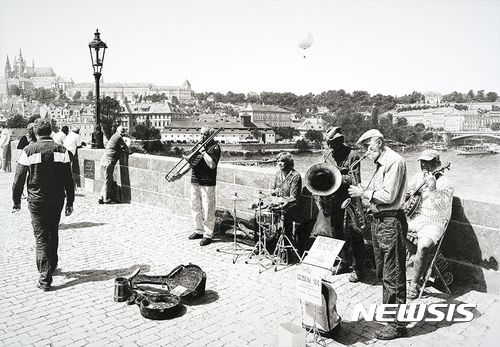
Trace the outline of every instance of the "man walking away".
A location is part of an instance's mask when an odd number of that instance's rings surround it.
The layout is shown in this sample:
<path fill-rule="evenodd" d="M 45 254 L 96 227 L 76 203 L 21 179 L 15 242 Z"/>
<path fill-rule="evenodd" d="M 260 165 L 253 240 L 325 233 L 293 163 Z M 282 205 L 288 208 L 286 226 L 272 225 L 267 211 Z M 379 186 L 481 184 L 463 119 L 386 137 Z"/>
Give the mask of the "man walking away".
<path fill-rule="evenodd" d="M 36 244 L 36 261 L 38 270 L 40 274 L 37 286 L 44 291 L 50 290 L 52 281 L 52 275 L 58 264 L 58 231 L 61 214 L 66 197 L 66 206 L 65 213 L 67 217 L 73 212 L 74 192 L 74 183 L 71 171 L 69 155 L 66 149 L 61 145 L 54 143 L 50 136 L 52 130 L 50 120 L 38 118 L 34 124 L 34 131 L 38 141 L 25 147 L 20 155 L 14 179 L 12 195 L 13 201 L 13 213 L 21 210 L 21 197 L 27 176 L 28 198 L 27 198 Z"/>

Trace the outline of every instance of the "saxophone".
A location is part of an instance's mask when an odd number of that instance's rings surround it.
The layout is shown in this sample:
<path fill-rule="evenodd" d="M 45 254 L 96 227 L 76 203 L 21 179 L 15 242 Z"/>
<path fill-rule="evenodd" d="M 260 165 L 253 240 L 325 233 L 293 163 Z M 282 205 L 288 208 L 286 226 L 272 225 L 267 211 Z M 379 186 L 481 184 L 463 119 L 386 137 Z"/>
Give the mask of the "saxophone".
<path fill-rule="evenodd" d="M 355 231 L 359 233 L 363 233 L 367 227 L 367 218 L 364 206 L 361 198 L 348 198 L 342 203 L 341 208 L 346 210 L 346 212 L 348 213 L 344 216 L 344 231 L 347 226 L 347 214 L 351 217 L 352 222 L 352 226 Z M 357 185 L 360 183 L 355 176 L 352 171 L 354 167 L 368 156 L 366 152 L 362 157 L 349 166 L 349 173 L 351 176 L 353 185 Z"/>

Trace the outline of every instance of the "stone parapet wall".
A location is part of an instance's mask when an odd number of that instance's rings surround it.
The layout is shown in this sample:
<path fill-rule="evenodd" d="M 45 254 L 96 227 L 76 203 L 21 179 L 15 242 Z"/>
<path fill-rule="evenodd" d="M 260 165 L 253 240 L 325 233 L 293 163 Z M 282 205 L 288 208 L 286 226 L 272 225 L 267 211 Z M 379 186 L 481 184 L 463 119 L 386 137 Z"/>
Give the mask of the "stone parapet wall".
<path fill-rule="evenodd" d="M 175 172 L 183 165 L 178 165 L 180 159 L 176 158 L 139 154 L 135 154 L 128 156 L 122 156 L 115 169 L 115 180 L 121 188 L 124 202 L 134 202 L 164 208 L 170 213 L 182 215 L 190 215 L 189 201 L 190 197 L 190 172 L 176 182 L 168 182 L 165 178 L 166 173 L 177 165 Z M 255 199 L 259 192 L 269 195 L 273 181 L 276 169 L 272 168 L 249 167 L 226 164 L 218 165 L 216 197 L 217 209 L 233 211 L 235 207 L 235 202 L 230 198 L 236 194 L 247 199 L 236 202 L 237 217 L 248 219 L 253 217 L 253 210 L 248 207 Z M 78 162 L 73 165 L 76 184 L 88 191 L 98 194 L 103 186 L 104 176 L 100 166 L 100 158 L 104 150 L 90 149 L 80 149 L 77 156 Z M 303 206 L 299 220 L 306 220 L 313 214 L 317 212 L 310 195 L 304 195 L 299 203 Z"/>
<path fill-rule="evenodd" d="M 455 283 L 471 285 L 478 290 L 491 293 L 500 294 L 500 274 L 498 270 L 498 260 L 500 256 L 500 204 L 494 204 L 462 199 L 455 195 L 453 203 L 453 213 L 442 246 L 442 253 L 448 261 Z M 136 153 L 129 156 L 122 156 L 115 169 L 115 179 L 121 187 L 124 201 L 148 205 L 165 209 L 167 213 L 189 216 L 190 174 L 171 184 L 165 180 L 165 174 L 179 162 L 178 158 L 163 157 Z M 253 218 L 253 211 L 249 207 L 259 192 L 269 194 L 276 169 L 220 164 L 218 170 L 216 196 L 218 210 L 228 210 L 232 214 L 236 204 L 230 198 L 236 193 L 248 200 L 236 201 L 237 217 L 245 219 Z M 102 188 L 104 175 L 100 167 L 100 158 L 104 150 L 90 149 L 83 148 L 79 150 L 73 169 L 76 184 L 87 191 L 92 192 L 97 196 Z M 316 217 L 318 210 L 309 192 L 305 188 L 299 202 L 300 212 L 297 218 L 300 223 Z M 13 143 L 12 167 L 14 171 L 20 151 L 14 149 L 17 144 Z M 158 213 L 158 209 L 151 212 Z"/>

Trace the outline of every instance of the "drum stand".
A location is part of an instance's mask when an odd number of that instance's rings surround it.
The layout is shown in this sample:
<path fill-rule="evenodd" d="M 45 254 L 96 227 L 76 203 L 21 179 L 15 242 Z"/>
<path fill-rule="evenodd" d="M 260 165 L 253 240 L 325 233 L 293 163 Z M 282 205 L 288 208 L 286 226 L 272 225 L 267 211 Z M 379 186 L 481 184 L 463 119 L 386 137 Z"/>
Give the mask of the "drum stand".
<path fill-rule="evenodd" d="M 244 248 L 238 244 L 237 239 L 237 233 L 236 235 L 237 228 L 236 219 L 237 221 L 236 214 L 236 201 L 242 201 L 246 199 L 238 196 L 236 192 L 235 191 L 234 197 L 233 195 L 230 199 L 234 201 L 234 216 L 233 233 L 234 239 L 232 245 L 225 248 L 217 249 L 218 252 L 233 254 L 233 265 L 237 260 L 237 258 L 245 253 L 251 251 L 248 249 Z"/>
<path fill-rule="evenodd" d="M 275 249 L 273 255 L 275 267 L 275 271 L 278 271 L 278 266 L 281 265 L 288 266 L 288 254 L 287 250 L 292 249 L 296 255 L 298 260 L 301 260 L 301 258 L 296 248 L 295 248 L 285 232 L 284 213 L 284 205 L 283 201 L 280 205 L 280 209 L 281 213 L 279 226 L 277 230 L 281 230 L 279 238 Z M 295 231 L 295 223 L 293 223 L 293 231 Z"/>
<path fill-rule="evenodd" d="M 258 206 L 258 240 L 253 249 L 244 263 L 248 264 L 250 259 L 257 255 L 258 259 L 259 269 L 259 274 L 264 271 L 262 269 L 266 270 L 270 267 L 265 267 L 261 262 L 266 259 L 270 260 L 272 266 L 273 258 L 267 250 L 266 245 L 266 239 L 263 235 L 262 224 L 262 199 L 259 195 Z M 270 227 L 274 227 L 274 220 L 272 220 Z"/>

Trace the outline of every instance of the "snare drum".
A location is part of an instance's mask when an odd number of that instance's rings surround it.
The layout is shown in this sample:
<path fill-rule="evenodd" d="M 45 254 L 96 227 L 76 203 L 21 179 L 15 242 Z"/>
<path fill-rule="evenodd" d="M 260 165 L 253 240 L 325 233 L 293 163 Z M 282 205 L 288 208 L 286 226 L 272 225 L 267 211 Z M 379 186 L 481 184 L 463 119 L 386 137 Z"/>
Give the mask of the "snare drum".
<path fill-rule="evenodd" d="M 257 211 L 256 216 L 256 220 L 257 220 L 259 224 L 263 225 L 268 226 L 275 224 L 279 221 L 279 215 L 278 211 L 276 211 L 267 209 L 263 211 L 261 211 L 260 219 L 259 217 L 259 213 Z"/>
<path fill-rule="evenodd" d="M 258 211 L 256 211 L 255 218 L 256 223 L 255 228 L 254 238 L 257 243 L 258 238 L 259 226 L 262 233 L 262 237 L 264 237 L 267 244 L 270 245 L 272 241 L 277 239 L 277 232 L 278 224 L 280 220 L 280 215 L 279 211 L 269 209 L 261 210 L 260 220 Z"/>

